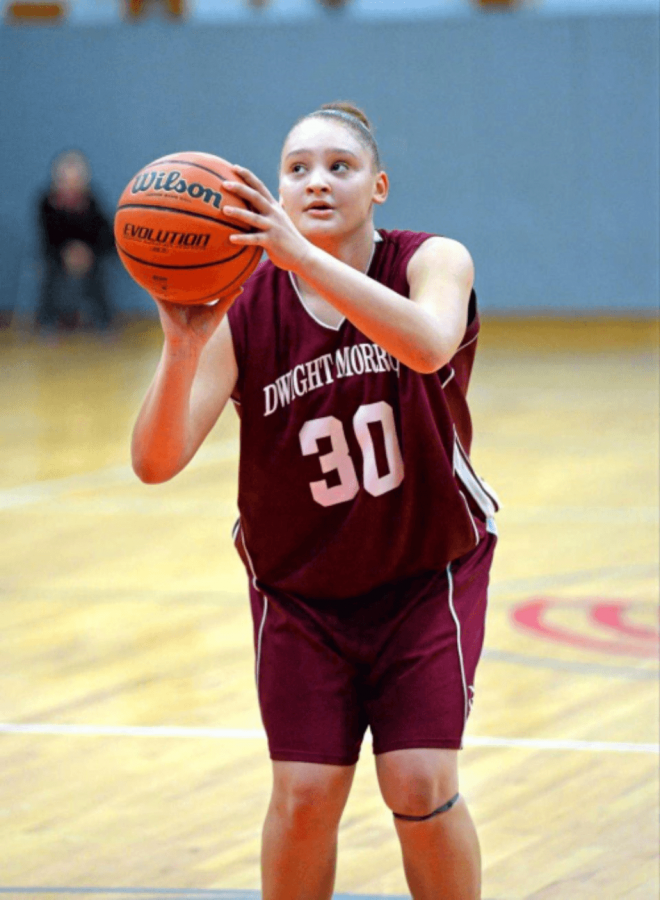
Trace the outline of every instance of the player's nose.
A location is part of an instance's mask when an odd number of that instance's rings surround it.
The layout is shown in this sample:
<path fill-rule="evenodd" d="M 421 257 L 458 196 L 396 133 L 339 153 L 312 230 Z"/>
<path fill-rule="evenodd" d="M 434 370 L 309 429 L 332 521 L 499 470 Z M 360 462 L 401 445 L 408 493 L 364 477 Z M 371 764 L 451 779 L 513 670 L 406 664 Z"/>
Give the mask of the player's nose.
<path fill-rule="evenodd" d="M 306 187 L 307 193 L 326 192 L 330 191 L 327 177 L 324 171 L 318 168 L 315 168 L 310 171 Z"/>

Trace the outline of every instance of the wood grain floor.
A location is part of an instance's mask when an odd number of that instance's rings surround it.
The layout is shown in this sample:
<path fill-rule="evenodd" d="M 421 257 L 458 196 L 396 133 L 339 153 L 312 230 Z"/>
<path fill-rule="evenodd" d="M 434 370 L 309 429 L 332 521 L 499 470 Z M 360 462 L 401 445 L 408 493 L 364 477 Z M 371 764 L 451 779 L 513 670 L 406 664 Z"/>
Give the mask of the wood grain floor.
<path fill-rule="evenodd" d="M 160 337 L 153 323 L 136 323 L 111 344 L 75 334 L 54 347 L 0 332 L 3 378 L 0 399 L 0 894 L 17 897 L 131 891 L 137 896 L 211 897 L 213 891 L 258 890 L 260 828 L 270 788 L 270 772 L 253 685 L 253 661 L 244 574 L 229 537 L 236 510 L 237 422 L 228 410 L 189 469 L 168 485 L 146 487 L 133 478 L 127 462 L 131 424 L 158 358 Z M 480 831 L 484 861 L 484 897 L 495 900 L 651 900 L 658 897 L 658 331 L 656 322 L 610 320 L 526 321 L 486 319 L 471 397 L 476 427 L 474 464 L 501 495 L 500 544 L 494 572 L 488 635 L 462 762 L 462 786 Z M 338 894 L 408 895 L 391 818 L 378 795 L 370 747 L 366 743 L 341 830 Z"/>

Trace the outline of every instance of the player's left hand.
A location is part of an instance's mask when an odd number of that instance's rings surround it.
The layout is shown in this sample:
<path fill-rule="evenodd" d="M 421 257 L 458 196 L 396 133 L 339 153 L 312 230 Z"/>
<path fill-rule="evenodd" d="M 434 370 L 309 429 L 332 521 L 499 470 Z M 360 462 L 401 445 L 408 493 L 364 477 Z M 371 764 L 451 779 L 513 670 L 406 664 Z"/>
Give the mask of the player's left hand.
<path fill-rule="evenodd" d="M 221 210 L 229 219 L 235 219 L 238 223 L 257 229 L 252 233 L 240 233 L 231 235 L 230 240 L 240 246 L 262 246 L 273 263 L 280 268 L 299 272 L 312 245 L 299 232 L 281 205 L 273 196 L 264 183 L 251 171 L 236 164 L 231 167 L 243 181 L 224 181 L 222 191 L 239 197 L 251 206 L 253 210 L 246 210 L 223 203 Z"/>

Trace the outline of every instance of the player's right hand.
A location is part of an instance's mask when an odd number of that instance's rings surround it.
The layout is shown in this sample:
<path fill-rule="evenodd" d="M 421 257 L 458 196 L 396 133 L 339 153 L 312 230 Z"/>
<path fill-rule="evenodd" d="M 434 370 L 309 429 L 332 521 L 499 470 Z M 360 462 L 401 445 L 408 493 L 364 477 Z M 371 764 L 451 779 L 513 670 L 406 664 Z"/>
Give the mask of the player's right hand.
<path fill-rule="evenodd" d="M 200 352 L 214 333 L 227 311 L 242 291 L 242 286 L 229 296 L 206 304 L 194 305 L 177 304 L 154 297 L 166 341 L 172 349 L 193 354 Z"/>

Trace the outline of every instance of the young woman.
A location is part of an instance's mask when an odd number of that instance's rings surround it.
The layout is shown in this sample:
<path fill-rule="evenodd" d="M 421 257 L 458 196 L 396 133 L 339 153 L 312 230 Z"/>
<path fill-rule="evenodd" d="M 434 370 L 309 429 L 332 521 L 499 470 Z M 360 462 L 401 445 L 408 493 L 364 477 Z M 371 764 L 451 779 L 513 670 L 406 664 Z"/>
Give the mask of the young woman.
<path fill-rule="evenodd" d="M 286 138 L 281 157 L 279 202 L 253 173 L 236 165 L 241 181 L 224 184 L 226 192 L 248 201 L 253 211 L 239 210 L 226 199 L 223 214 L 256 230 L 233 236 L 236 245 L 261 245 L 269 257 L 246 283 L 240 296 L 199 308 L 158 303 L 165 337 L 162 357 L 136 424 L 133 443 L 134 470 L 146 482 L 161 482 L 174 476 L 190 461 L 231 397 L 242 416 L 237 547 L 249 573 L 255 637 L 257 690 L 273 763 L 273 792 L 263 831 L 262 870 L 264 900 L 328 900 L 332 895 L 339 821 L 348 796 L 365 729 L 371 727 L 380 791 L 394 815 L 408 883 L 415 900 L 474 900 L 480 896 L 480 855 L 476 831 L 458 787 L 457 753 L 473 697 L 474 676 L 483 641 L 488 579 L 495 541 L 495 500 L 470 465 L 471 423 L 465 398 L 479 330 L 471 257 L 461 244 L 443 237 L 403 231 L 374 231 L 373 211 L 387 199 L 388 183 L 369 124 L 361 111 L 347 104 L 330 104 L 298 120 Z"/>

